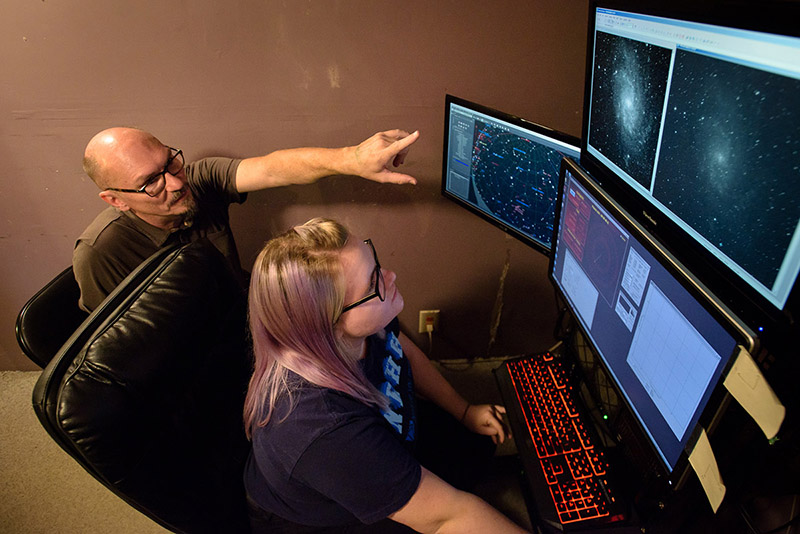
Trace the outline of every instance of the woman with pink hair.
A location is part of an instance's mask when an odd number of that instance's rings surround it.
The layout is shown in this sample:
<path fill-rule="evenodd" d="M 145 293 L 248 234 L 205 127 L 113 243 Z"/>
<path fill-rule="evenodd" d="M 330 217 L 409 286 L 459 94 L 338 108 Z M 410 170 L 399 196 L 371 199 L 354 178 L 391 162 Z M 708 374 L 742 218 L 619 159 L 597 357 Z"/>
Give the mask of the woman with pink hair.
<path fill-rule="evenodd" d="M 396 274 L 380 265 L 374 245 L 349 233 L 340 223 L 325 219 L 314 219 L 267 242 L 254 264 L 250 286 L 249 310 L 255 360 L 244 408 L 245 428 L 253 448 L 244 474 L 253 532 L 365 532 L 515 533 L 524 531 L 479 498 L 443 480 L 464 488 L 470 465 L 482 463 L 508 435 L 501 418 L 505 408 L 495 405 L 471 405 L 455 391 L 411 340 L 399 331 L 397 316 L 403 308 L 403 298 L 396 285 Z M 436 422 L 424 426 L 431 412 Z M 437 433 L 433 440 L 427 428 L 433 427 Z"/>

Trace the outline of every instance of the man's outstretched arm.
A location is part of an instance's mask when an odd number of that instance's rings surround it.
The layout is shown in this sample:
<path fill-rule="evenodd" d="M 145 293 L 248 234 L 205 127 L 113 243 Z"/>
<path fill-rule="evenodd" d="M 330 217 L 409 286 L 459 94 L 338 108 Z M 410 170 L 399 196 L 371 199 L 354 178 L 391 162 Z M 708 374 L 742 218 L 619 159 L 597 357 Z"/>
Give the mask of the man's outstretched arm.
<path fill-rule="evenodd" d="M 279 150 L 263 156 L 245 159 L 239 165 L 236 176 L 236 187 L 240 193 L 287 185 L 312 183 L 325 176 L 338 175 L 353 175 L 381 183 L 416 184 L 416 180 L 411 176 L 392 170 L 403 163 L 410 146 L 419 138 L 419 132 L 409 133 L 402 130 L 392 130 L 377 133 L 356 146 L 337 148 L 302 148 Z"/>

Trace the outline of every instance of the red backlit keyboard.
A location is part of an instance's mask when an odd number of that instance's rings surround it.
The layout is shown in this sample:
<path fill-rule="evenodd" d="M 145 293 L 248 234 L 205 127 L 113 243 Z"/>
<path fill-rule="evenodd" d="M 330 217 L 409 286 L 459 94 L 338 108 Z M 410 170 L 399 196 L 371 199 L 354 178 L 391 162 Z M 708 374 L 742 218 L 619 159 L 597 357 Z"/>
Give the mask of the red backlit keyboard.
<path fill-rule="evenodd" d="M 561 523 L 565 524 L 589 519 L 609 516 L 615 499 L 611 493 L 607 478 L 607 465 L 600 450 L 596 448 L 580 417 L 574 401 L 574 393 L 559 359 L 545 353 L 504 363 L 507 367 L 540 463 Z"/>

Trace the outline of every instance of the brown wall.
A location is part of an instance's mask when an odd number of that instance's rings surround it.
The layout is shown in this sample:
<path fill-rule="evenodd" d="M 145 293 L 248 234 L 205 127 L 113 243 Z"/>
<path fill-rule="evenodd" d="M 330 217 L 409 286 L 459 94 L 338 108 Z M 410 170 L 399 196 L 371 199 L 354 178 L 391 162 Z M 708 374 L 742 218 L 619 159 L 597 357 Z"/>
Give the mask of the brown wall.
<path fill-rule="evenodd" d="M 251 264 L 259 245 L 272 233 L 317 215 L 336 217 L 375 242 L 383 264 L 395 270 L 407 304 L 400 321 L 424 349 L 429 342 L 415 333 L 419 309 L 442 309 L 441 335 L 433 337 L 434 358 L 512 354 L 549 347 L 556 313 L 552 289 L 546 277 L 547 259 L 440 196 L 444 95 L 448 92 L 579 136 L 580 132 L 587 0 L 494 1 L 276 0 L 106 2 L 98 0 L 53 1 L 7 0 L 0 18 L 0 154 L 5 174 L 0 183 L 0 369 L 35 369 L 19 350 L 12 331 L 17 311 L 36 290 L 69 264 L 74 239 L 104 205 L 79 166 L 84 145 L 95 132 L 112 125 L 134 125 L 151 131 L 167 144 L 182 148 L 190 159 L 212 154 L 250 157 L 279 148 L 308 145 L 333 146 L 356 143 L 376 131 L 389 128 L 420 129 L 422 136 L 409 155 L 406 170 L 420 180 L 416 187 L 381 186 L 350 177 L 333 177 L 311 186 L 254 193 L 232 212 L 243 264 Z"/>

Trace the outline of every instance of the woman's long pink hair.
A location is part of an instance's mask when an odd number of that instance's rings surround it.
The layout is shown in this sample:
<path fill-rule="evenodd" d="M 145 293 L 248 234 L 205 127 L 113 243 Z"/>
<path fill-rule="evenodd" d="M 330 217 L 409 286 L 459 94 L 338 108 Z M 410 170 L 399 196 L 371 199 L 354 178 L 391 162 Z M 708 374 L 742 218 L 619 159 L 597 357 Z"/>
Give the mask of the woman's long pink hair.
<path fill-rule="evenodd" d="M 246 433 L 250 438 L 256 425 L 264 426 L 272 419 L 277 397 L 284 395 L 292 396 L 292 386 L 288 380 L 288 371 L 292 371 L 313 384 L 343 392 L 366 404 L 380 408 L 385 406 L 386 400 L 365 377 L 358 364 L 360 354 L 350 355 L 341 345 L 334 326 L 342 310 L 345 286 L 339 254 L 350 236 L 345 227 L 333 220 L 316 218 L 269 241 L 258 255 L 253 268 L 249 292 L 249 320 L 254 352 L 254 371 L 250 381 L 244 407 L 244 422 Z"/>

